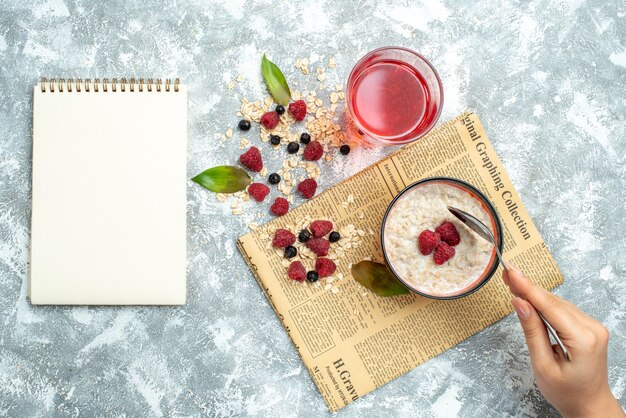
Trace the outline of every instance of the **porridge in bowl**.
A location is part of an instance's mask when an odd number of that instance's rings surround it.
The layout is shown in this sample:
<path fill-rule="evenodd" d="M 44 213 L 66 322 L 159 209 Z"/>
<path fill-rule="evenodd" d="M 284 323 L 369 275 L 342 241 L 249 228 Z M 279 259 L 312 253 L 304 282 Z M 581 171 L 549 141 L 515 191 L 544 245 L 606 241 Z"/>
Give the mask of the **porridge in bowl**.
<path fill-rule="evenodd" d="M 494 211 L 488 208 L 489 202 L 470 186 L 454 179 L 430 179 L 408 187 L 392 203 L 384 220 L 382 232 L 384 254 L 388 265 L 394 274 L 408 287 L 427 296 L 444 297 L 460 296 L 474 289 L 488 279 L 495 269 L 496 258 L 494 246 L 474 233 L 447 210 L 448 205 L 472 214 L 491 229 L 499 243 L 500 233 Z"/>

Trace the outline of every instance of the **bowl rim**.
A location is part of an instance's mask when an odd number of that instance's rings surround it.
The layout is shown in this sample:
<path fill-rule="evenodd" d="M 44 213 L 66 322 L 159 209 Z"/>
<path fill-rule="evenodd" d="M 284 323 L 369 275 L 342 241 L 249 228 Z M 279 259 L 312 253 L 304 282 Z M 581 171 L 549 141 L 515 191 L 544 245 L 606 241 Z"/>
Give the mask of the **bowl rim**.
<path fill-rule="evenodd" d="M 392 200 L 389 204 L 386 210 L 381 223 L 380 242 L 385 263 L 393 275 L 397 278 L 400 283 L 410 291 L 421 296 L 437 300 L 455 300 L 469 295 L 477 291 L 487 283 L 495 273 L 500 263 L 498 257 L 495 257 L 492 265 L 482 280 L 476 285 L 465 292 L 458 294 L 448 296 L 444 295 L 434 295 L 422 292 L 411 286 L 396 273 L 388 259 L 385 247 L 384 232 L 387 219 L 392 208 L 398 199 L 415 186 L 425 183 L 444 181 L 455 183 L 463 187 L 468 189 L 483 201 L 487 207 L 495 222 L 496 232 L 495 236 L 499 250 L 502 254 L 503 246 L 503 230 L 500 218 L 494 206 L 484 193 L 468 182 L 456 178 L 440 176 L 442 177 L 432 177 L 421 179 L 410 184 L 400 191 Z"/>

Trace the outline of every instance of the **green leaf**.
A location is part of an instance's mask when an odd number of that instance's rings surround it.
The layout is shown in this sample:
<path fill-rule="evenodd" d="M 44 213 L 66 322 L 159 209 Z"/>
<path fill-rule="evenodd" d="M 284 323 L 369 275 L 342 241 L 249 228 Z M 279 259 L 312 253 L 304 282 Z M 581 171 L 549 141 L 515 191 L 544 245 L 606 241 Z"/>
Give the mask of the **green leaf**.
<path fill-rule="evenodd" d="M 261 66 L 263 77 L 270 93 L 276 102 L 284 106 L 288 105 L 291 99 L 291 95 L 289 87 L 283 74 L 279 68 L 275 64 L 268 60 L 264 53 Z"/>
<path fill-rule="evenodd" d="M 211 191 L 219 193 L 234 193 L 243 190 L 251 183 L 252 179 L 243 169 L 232 166 L 218 166 L 206 170 L 192 178 L 191 180 Z"/>
<path fill-rule="evenodd" d="M 386 265 L 366 260 L 353 265 L 351 269 L 352 275 L 356 281 L 376 294 L 380 296 L 393 296 L 406 294 L 410 292 L 397 279 L 389 270 Z"/>

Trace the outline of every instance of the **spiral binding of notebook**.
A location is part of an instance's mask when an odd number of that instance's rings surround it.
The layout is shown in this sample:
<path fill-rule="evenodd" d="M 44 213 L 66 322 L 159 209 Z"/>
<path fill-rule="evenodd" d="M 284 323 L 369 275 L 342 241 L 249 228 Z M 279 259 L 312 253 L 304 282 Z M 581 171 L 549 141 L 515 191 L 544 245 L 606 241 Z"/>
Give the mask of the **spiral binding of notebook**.
<path fill-rule="evenodd" d="M 123 78 L 119 79 L 115 78 L 110 79 L 106 78 L 101 80 L 98 78 L 92 79 L 72 79 L 54 78 L 50 79 L 42 78 L 40 82 L 41 92 L 45 93 L 66 92 L 131 92 L 140 91 L 155 92 L 169 91 L 179 92 L 180 86 L 180 81 L 177 77 L 172 84 L 171 79 L 165 79 Z"/>

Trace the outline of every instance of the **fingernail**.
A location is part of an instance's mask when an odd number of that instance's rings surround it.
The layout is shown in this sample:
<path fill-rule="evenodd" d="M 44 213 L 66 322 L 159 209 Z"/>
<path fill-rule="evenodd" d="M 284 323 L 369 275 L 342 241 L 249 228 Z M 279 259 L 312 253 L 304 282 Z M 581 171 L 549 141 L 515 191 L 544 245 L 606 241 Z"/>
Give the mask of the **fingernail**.
<path fill-rule="evenodd" d="M 524 320 L 528 319 L 530 315 L 530 311 L 527 306 L 523 303 L 517 302 L 514 303 L 513 301 L 519 298 L 513 298 L 512 303 L 516 312 L 516 313 L 520 319 Z"/>
<path fill-rule="evenodd" d="M 510 271 L 511 270 L 520 273 L 521 273 L 521 270 L 512 262 L 511 261 L 507 261 L 506 264 Z"/>

